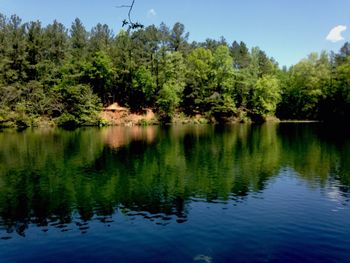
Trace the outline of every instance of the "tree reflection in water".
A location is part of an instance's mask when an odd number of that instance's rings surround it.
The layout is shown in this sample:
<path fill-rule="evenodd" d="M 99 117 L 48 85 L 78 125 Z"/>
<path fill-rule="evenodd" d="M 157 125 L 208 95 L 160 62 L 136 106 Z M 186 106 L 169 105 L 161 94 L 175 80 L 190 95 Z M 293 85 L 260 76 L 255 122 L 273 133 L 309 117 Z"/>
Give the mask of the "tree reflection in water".
<path fill-rule="evenodd" d="M 72 131 L 56 130 L 29 130 L 22 132 L 7 131 L 0 133 L 0 207 L 1 227 L 4 231 L 17 233 L 24 236 L 28 225 L 33 224 L 42 227 L 55 227 L 65 229 L 73 224 L 83 232 L 88 231 L 88 222 L 95 219 L 108 224 L 113 222 L 112 216 L 117 212 L 130 217 L 142 217 L 160 224 L 167 224 L 174 219 L 179 223 L 185 223 L 189 212 L 187 207 L 190 202 L 243 202 L 250 194 L 258 194 L 263 191 L 270 179 L 280 175 L 286 169 L 292 169 L 311 187 L 320 187 L 331 186 L 332 191 L 328 192 L 329 197 L 344 202 L 348 202 L 350 179 L 350 144 L 346 137 L 339 138 L 329 137 L 319 124 L 267 124 L 260 126 L 250 125 L 216 126 L 136 127 L 116 127 L 101 129 L 89 128 Z"/>

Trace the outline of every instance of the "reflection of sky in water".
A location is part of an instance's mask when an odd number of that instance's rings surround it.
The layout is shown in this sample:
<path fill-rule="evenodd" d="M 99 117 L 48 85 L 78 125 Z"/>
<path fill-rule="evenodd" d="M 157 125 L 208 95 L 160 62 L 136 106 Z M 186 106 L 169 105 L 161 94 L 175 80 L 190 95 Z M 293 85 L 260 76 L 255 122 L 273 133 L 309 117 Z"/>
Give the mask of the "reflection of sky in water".
<path fill-rule="evenodd" d="M 344 194 L 340 192 L 338 187 L 334 186 L 330 186 L 332 187 L 327 188 L 327 195 L 330 200 L 339 204 L 344 204 L 347 199 L 344 195 Z"/>
<path fill-rule="evenodd" d="M 87 258 L 96 260 L 107 257 L 111 260 L 121 261 L 164 262 L 196 261 L 201 262 L 229 262 L 233 259 L 240 261 L 275 261 L 279 258 L 293 262 L 326 262 L 331 258 L 337 261 L 346 258 L 350 255 L 348 248 L 350 244 L 350 225 L 348 221 L 350 214 L 348 207 L 336 214 L 329 209 L 337 205 L 318 189 L 313 189 L 303 182 L 290 170 L 284 170 L 266 184 L 266 189 L 258 194 L 248 195 L 243 202 L 228 201 L 224 202 L 207 202 L 202 199 L 191 200 L 187 205 L 187 220 L 178 222 L 176 216 L 153 215 L 146 212 L 134 212 L 130 209 L 120 208 L 110 217 L 98 216 L 87 222 L 80 221 L 75 217 L 72 222 L 59 227 L 29 227 L 25 238 L 15 236 L 5 244 L 11 244 L 12 249 L 1 249 L 0 257 L 10 259 L 18 247 L 22 247 L 22 253 L 16 255 L 16 259 L 28 259 L 41 261 L 59 254 L 79 262 Z M 43 252 L 42 245 L 45 241 L 50 243 Z M 27 237 L 29 242 L 23 243 Z M 69 247 L 74 247 L 74 253 Z M 40 253 L 33 254 L 40 249 Z"/>

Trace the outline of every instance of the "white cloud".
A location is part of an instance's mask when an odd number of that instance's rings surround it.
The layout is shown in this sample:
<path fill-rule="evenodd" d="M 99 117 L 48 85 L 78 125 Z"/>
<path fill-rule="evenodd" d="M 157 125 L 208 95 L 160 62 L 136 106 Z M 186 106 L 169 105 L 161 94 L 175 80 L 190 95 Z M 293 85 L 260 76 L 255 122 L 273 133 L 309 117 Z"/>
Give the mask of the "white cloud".
<path fill-rule="evenodd" d="M 147 14 L 149 18 L 150 17 L 153 17 L 157 15 L 157 14 L 156 12 L 153 8 L 149 10 Z"/>
<path fill-rule="evenodd" d="M 342 25 L 338 25 L 331 29 L 331 30 L 327 36 L 326 39 L 334 43 L 339 41 L 344 40 L 344 38 L 341 34 L 347 29 L 347 26 Z"/>

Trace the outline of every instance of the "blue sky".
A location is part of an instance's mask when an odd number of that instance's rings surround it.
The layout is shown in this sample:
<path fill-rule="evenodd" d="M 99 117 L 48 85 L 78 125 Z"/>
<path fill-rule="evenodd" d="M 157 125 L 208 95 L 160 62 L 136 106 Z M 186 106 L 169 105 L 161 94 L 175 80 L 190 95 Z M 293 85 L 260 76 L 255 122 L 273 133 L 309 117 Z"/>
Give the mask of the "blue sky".
<path fill-rule="evenodd" d="M 246 42 L 249 47 L 258 46 L 270 56 L 274 57 L 280 64 L 289 66 L 296 63 L 313 51 L 330 50 L 338 51 L 345 41 L 350 41 L 350 0 L 344 0 L 195 0 L 136 0 L 133 18 L 145 25 L 154 24 L 158 25 L 163 22 L 170 26 L 179 21 L 185 25 L 186 29 L 190 34 L 190 40 L 201 41 L 210 38 L 218 39 L 223 35 L 230 44 L 234 40 Z M 69 27 L 76 16 L 80 18 L 88 30 L 99 22 L 108 24 L 117 33 L 121 27 L 121 21 L 127 16 L 127 10 L 114 8 L 118 5 L 129 4 L 132 0 L 58 0 L 54 1 L 42 0 L 0 0 L 0 12 L 6 15 L 17 14 L 25 21 L 40 20 L 45 25 L 56 19 Z M 336 28 L 330 39 L 340 41 L 334 42 L 325 39 L 332 28 Z M 340 36 L 338 31 L 343 31 Z"/>

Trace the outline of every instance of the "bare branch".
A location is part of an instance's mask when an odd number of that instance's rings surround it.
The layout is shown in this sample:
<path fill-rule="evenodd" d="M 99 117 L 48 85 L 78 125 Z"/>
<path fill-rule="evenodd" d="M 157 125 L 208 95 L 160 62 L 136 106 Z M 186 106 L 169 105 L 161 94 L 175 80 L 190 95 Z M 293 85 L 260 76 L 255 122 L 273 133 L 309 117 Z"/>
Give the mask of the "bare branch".
<path fill-rule="evenodd" d="M 130 24 L 134 24 L 133 23 L 131 20 L 131 12 L 133 8 L 135 1 L 136 0 L 133 0 L 128 13 L 128 16 Z"/>
<path fill-rule="evenodd" d="M 129 8 L 132 6 L 128 5 L 122 5 L 118 6 L 114 6 L 117 8 Z"/>
<path fill-rule="evenodd" d="M 123 21 L 122 26 L 128 25 L 128 28 L 131 29 L 143 28 L 144 26 L 141 24 L 137 22 L 133 22 L 131 18 L 131 13 L 133 9 L 135 1 L 136 0 L 132 0 L 132 1 L 131 5 L 126 5 L 114 6 L 117 8 L 129 8 L 128 15 L 128 22 L 125 18 Z"/>

